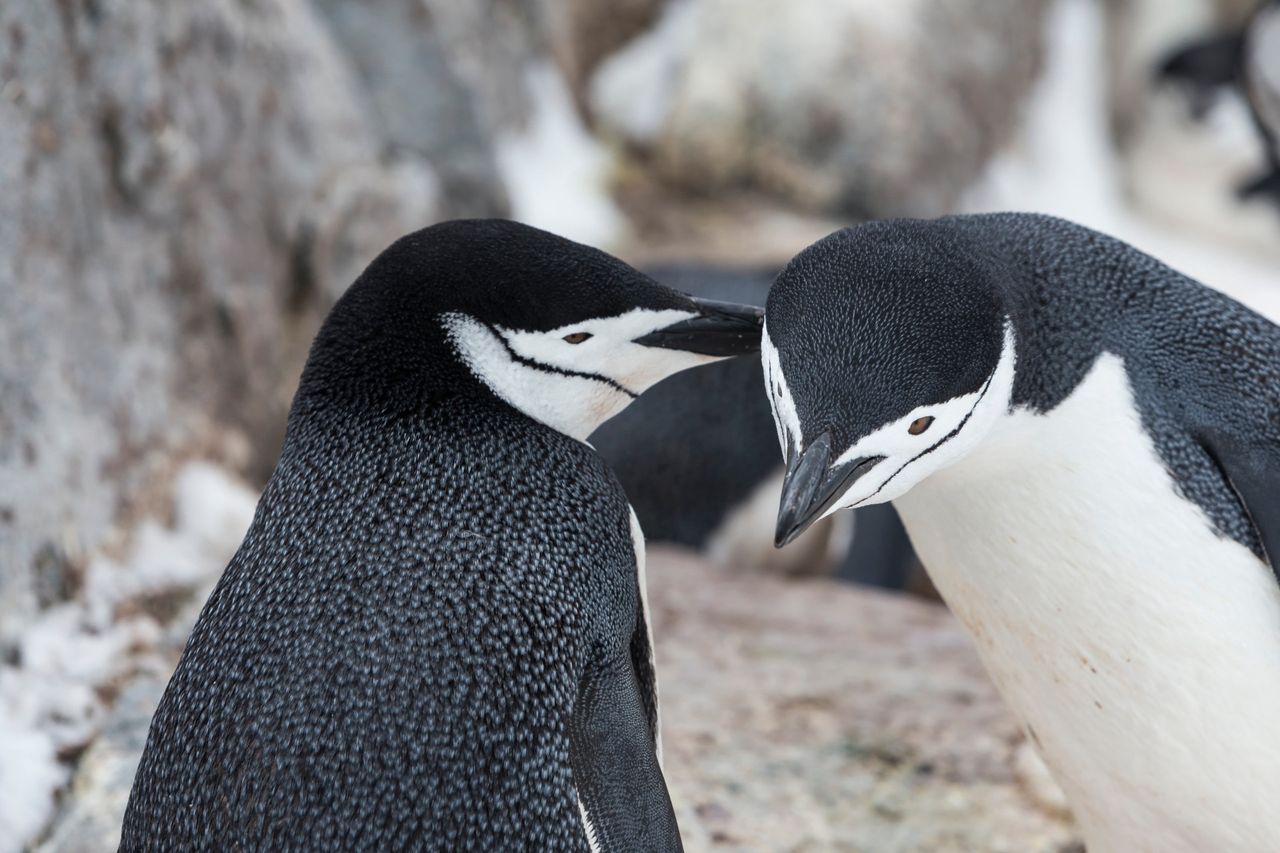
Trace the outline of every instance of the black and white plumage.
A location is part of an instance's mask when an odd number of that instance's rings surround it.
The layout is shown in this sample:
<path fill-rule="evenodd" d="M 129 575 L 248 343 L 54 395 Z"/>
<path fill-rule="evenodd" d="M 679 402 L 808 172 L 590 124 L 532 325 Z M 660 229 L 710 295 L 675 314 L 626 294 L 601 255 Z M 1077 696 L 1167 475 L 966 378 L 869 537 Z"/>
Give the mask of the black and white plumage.
<path fill-rule="evenodd" d="M 126 815 L 122 849 L 675 850 L 681 845 L 656 752 L 658 706 L 644 603 L 642 538 L 619 484 L 582 437 L 652 383 L 674 371 L 758 347 L 759 310 L 695 302 L 603 253 L 519 224 L 494 220 L 445 223 L 402 238 L 375 260 L 337 304 L 317 337 L 291 411 L 284 449 L 244 542 L 210 597 L 154 718 Z"/>
<path fill-rule="evenodd" d="M 893 499 L 941 594 L 971 632 L 988 669 L 1068 795 L 1091 851 L 1280 850 L 1272 793 L 1280 782 L 1280 587 L 1272 570 L 1280 553 L 1280 328 L 1233 301 L 1111 237 L 1056 219 L 1027 213 L 874 222 L 833 234 L 802 252 L 782 273 L 769 296 L 763 354 L 766 377 L 789 470 L 778 521 L 780 541 L 835 509 Z"/>

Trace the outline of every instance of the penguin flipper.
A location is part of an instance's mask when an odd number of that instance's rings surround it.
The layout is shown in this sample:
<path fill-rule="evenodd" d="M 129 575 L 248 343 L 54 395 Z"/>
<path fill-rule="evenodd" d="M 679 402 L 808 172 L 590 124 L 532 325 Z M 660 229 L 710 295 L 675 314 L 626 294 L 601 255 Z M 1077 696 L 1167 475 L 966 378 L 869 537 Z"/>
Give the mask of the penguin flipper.
<path fill-rule="evenodd" d="M 573 773 L 593 851 L 629 850 L 683 851 L 673 809 L 657 757 L 650 716 L 630 654 L 623 652 L 607 663 L 589 667 L 580 684 L 571 725 L 571 759 Z"/>
<path fill-rule="evenodd" d="M 1237 197 L 1242 200 L 1247 200 L 1258 196 L 1275 198 L 1280 201 L 1280 168 L 1274 168 L 1267 172 L 1249 180 L 1237 188 Z"/>
<path fill-rule="evenodd" d="M 1270 564 L 1280 580 L 1280 446 L 1229 438 L 1219 434 L 1211 434 L 1205 442 L 1212 456 L 1235 490 L 1257 530 Z"/>

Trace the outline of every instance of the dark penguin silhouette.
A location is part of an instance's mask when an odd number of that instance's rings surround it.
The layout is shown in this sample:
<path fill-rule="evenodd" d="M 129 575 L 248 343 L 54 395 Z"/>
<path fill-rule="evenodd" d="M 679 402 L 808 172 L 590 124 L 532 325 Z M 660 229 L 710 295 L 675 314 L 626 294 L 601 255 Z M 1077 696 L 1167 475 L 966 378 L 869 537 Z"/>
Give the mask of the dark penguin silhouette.
<path fill-rule="evenodd" d="M 1254 115 L 1268 146 L 1273 176 L 1280 183 L 1280 0 L 1271 0 L 1252 18 L 1244 40 L 1243 51 L 1244 81 Z"/>
<path fill-rule="evenodd" d="M 664 541 L 719 552 L 732 563 L 768 556 L 772 543 L 772 513 L 777 489 L 769 482 L 781 474 L 773 425 L 758 363 L 748 359 L 730 359 L 696 371 L 684 371 L 659 383 L 634 404 L 596 430 L 589 440 L 619 477 L 649 541 Z M 826 541 L 810 547 L 800 541 L 783 563 L 791 571 L 816 572 L 833 567 L 837 577 L 869 585 L 902 589 L 915 558 L 895 511 L 886 504 L 857 511 L 851 541 L 837 530 L 826 533 L 842 541 Z M 668 263 L 645 268 L 654 278 L 696 296 L 732 302 L 764 303 L 778 267 L 736 267 L 698 263 Z M 765 513 L 756 521 L 756 501 Z M 758 525 L 758 542 L 748 534 Z"/>
<path fill-rule="evenodd" d="M 450 222 L 408 235 L 378 257 L 338 302 L 316 338 L 290 414 L 285 446 L 244 542 L 210 597 L 156 713 L 125 816 L 122 849 L 678 850 L 681 844 L 656 752 L 658 716 L 643 587 L 643 541 L 616 478 L 582 438 L 658 379 L 680 369 L 758 348 L 760 310 L 697 301 L 653 281 L 604 253 L 519 224 L 495 220 Z"/>
<path fill-rule="evenodd" d="M 1173 51 L 1160 64 L 1156 72 L 1157 80 L 1179 84 L 1188 94 L 1193 116 L 1203 120 L 1221 91 L 1234 90 L 1245 98 L 1263 147 L 1265 162 L 1264 170 L 1237 188 L 1237 194 L 1242 200 L 1257 197 L 1268 198 L 1280 206 L 1280 0 L 1266 0 L 1241 28 L 1217 33 L 1187 43 Z"/>
<path fill-rule="evenodd" d="M 831 235 L 802 252 L 783 271 L 769 296 L 763 349 L 766 378 L 788 467 L 777 527 L 780 542 L 837 508 L 893 500 L 939 592 L 970 631 L 990 673 L 1067 795 L 1090 850 L 1280 850 L 1273 796 L 1280 778 L 1280 588 L 1273 570 L 1280 555 L 1280 326 L 1117 240 L 1061 220 L 1027 213 L 874 222 Z"/>

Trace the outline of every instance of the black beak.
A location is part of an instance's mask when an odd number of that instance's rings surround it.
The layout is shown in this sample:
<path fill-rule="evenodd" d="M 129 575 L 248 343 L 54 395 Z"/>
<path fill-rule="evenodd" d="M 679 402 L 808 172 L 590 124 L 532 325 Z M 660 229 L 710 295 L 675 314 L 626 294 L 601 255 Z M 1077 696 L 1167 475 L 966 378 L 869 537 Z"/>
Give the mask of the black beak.
<path fill-rule="evenodd" d="M 855 482 L 886 457 L 882 456 L 863 457 L 849 461 L 833 472 L 829 468 L 831 454 L 830 433 L 823 433 L 799 454 L 789 453 L 788 466 L 783 485 L 775 537 L 775 546 L 780 548 L 790 543 L 826 512 Z"/>
<path fill-rule="evenodd" d="M 764 312 L 762 308 L 695 298 L 690 298 L 699 314 L 635 339 L 638 344 L 680 350 L 716 357 L 728 357 L 758 352 L 762 335 Z"/>

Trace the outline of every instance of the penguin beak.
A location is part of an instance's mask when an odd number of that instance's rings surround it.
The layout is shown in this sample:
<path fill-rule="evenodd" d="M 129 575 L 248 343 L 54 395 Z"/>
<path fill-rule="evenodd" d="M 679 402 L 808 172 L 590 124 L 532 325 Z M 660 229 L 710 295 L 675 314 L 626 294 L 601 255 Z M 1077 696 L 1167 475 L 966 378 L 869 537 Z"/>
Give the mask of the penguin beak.
<path fill-rule="evenodd" d="M 635 342 L 646 346 L 666 348 L 721 358 L 749 354 L 759 351 L 762 335 L 764 312 L 762 308 L 690 297 L 697 315 L 637 338 Z"/>
<path fill-rule="evenodd" d="M 862 457 L 847 462 L 834 471 L 829 468 L 831 453 L 830 433 L 823 433 L 800 453 L 790 453 L 781 496 L 774 545 L 780 548 L 790 543 L 826 512 L 855 482 L 887 457 L 881 456 Z"/>

